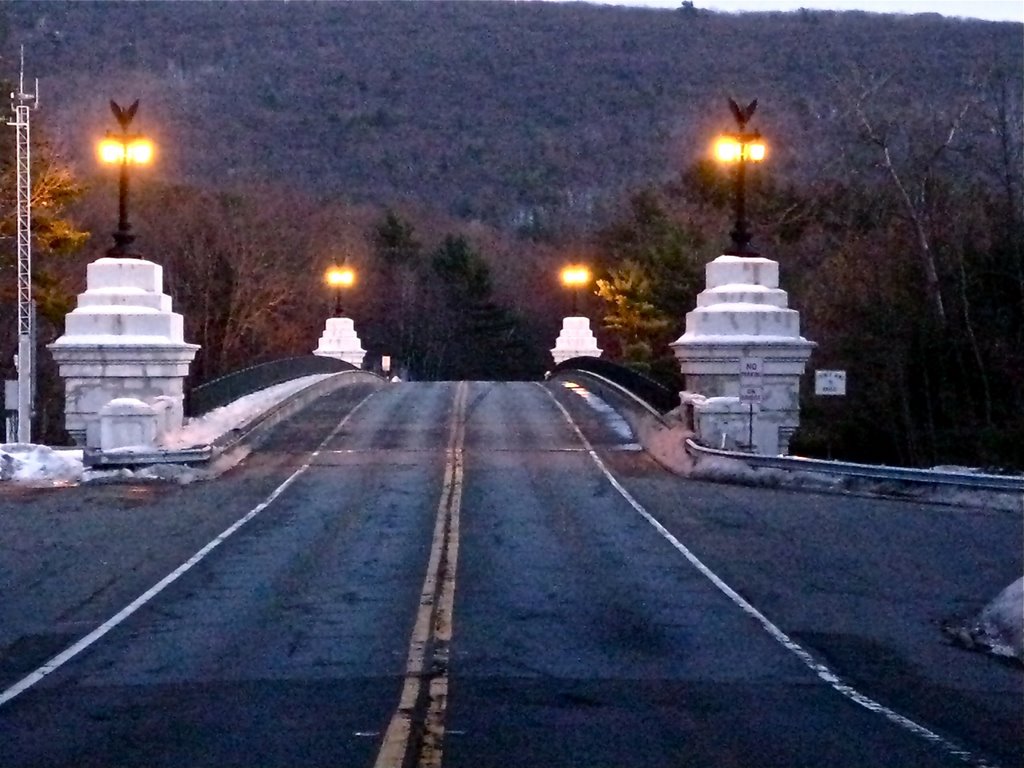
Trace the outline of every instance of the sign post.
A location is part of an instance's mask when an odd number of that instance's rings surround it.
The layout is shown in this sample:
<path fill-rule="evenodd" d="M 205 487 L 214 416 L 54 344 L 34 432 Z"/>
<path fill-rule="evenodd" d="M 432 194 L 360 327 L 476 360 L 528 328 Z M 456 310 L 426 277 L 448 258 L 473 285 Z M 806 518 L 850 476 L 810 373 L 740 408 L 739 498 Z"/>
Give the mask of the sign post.
<path fill-rule="evenodd" d="M 815 375 L 815 394 L 819 396 L 832 397 L 842 397 L 846 395 L 846 370 L 816 370 Z M 831 461 L 832 455 L 831 429 L 828 433 L 827 456 Z"/>
<path fill-rule="evenodd" d="M 739 402 L 748 405 L 748 449 L 754 451 L 753 430 L 753 409 L 755 403 L 760 404 L 763 400 L 763 358 L 743 357 L 740 362 Z"/>

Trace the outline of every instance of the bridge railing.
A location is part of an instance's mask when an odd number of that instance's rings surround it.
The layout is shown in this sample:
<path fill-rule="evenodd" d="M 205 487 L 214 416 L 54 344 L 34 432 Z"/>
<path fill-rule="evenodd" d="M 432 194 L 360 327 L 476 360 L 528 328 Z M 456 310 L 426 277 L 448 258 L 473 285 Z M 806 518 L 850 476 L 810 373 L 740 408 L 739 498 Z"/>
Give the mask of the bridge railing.
<path fill-rule="evenodd" d="M 576 357 L 565 361 L 555 366 L 551 371 L 552 375 L 566 371 L 577 370 L 593 373 L 611 381 L 647 403 L 660 413 L 665 413 L 679 406 L 680 400 L 679 394 L 651 378 L 625 366 L 603 359 L 592 357 Z"/>
<path fill-rule="evenodd" d="M 217 378 L 191 389 L 186 393 L 185 412 L 190 417 L 201 415 L 247 395 L 274 385 L 305 376 L 355 370 L 355 366 L 336 358 L 309 355 L 276 360 L 252 366 Z"/>

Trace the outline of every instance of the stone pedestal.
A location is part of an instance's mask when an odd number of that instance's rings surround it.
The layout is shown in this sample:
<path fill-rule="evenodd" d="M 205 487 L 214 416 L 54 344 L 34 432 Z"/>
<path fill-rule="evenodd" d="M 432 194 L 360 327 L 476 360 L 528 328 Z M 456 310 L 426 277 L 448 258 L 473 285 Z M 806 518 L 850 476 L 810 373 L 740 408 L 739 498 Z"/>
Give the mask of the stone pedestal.
<path fill-rule="evenodd" d="M 134 447 L 151 447 L 155 445 L 158 434 L 158 416 L 155 408 L 140 400 L 133 398 L 117 398 L 104 405 L 99 411 L 100 431 L 100 450 L 105 451 Z"/>
<path fill-rule="evenodd" d="M 595 357 L 600 357 L 602 350 L 598 348 L 596 339 L 590 328 L 589 319 L 585 317 L 573 316 L 563 318 L 563 325 L 555 344 L 551 352 L 556 365 L 571 358 L 584 356 Z"/>
<path fill-rule="evenodd" d="M 761 402 L 753 406 L 753 445 L 748 447 L 763 455 L 787 454 L 790 439 L 799 424 L 799 381 L 815 343 L 800 336 L 798 311 L 788 308 L 788 296 L 779 286 L 778 263 L 761 257 L 720 256 L 706 266 L 706 288 L 698 297 L 697 308 L 687 314 L 684 334 L 671 345 L 686 379 L 686 390 L 682 395 L 682 402 L 693 409 L 693 419 L 699 440 L 709 445 L 748 446 L 751 407 L 740 401 L 740 361 L 753 358 L 761 361 Z"/>
<path fill-rule="evenodd" d="M 314 355 L 337 358 L 353 365 L 357 368 L 361 368 L 365 353 L 355 329 L 353 320 L 345 317 L 334 317 L 327 319 L 324 331 L 319 340 L 318 347 L 312 351 Z"/>
<path fill-rule="evenodd" d="M 183 383 L 199 346 L 183 342 L 183 317 L 171 311 L 171 298 L 162 292 L 162 267 L 146 260 L 126 258 L 102 258 L 87 266 L 87 290 L 78 296 L 78 307 L 66 316 L 65 333 L 49 346 L 65 384 L 65 426 L 77 443 L 93 448 L 101 447 L 99 412 L 104 406 L 117 398 L 132 398 L 151 405 L 158 403 L 162 419 L 157 422 L 163 431 L 179 429 L 183 421 Z"/>

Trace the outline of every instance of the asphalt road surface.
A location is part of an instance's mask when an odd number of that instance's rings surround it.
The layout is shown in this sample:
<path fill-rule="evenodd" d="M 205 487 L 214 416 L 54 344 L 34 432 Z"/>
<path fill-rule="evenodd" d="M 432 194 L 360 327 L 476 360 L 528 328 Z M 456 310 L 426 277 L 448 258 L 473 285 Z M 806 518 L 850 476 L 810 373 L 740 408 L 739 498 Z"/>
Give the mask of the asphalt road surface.
<path fill-rule="evenodd" d="M 278 427 L 264 448 L 218 480 L 193 485 L 90 486 L 62 489 L 0 489 L 0 766 L 427 766 L 525 768 L 669 766 L 1024 766 L 1024 674 L 1020 667 L 951 646 L 941 631 L 942 620 L 969 615 L 1022 572 L 1023 515 L 685 481 L 662 470 L 576 392 L 554 383 L 407 383 L 372 394 L 351 388 L 324 398 Z"/>

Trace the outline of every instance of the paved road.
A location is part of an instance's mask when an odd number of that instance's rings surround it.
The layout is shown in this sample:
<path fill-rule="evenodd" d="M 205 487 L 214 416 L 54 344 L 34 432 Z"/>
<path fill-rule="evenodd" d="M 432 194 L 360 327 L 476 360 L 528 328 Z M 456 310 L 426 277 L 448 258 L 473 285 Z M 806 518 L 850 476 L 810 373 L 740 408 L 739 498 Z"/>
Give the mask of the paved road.
<path fill-rule="evenodd" d="M 576 393 L 557 384 L 400 384 L 373 395 L 348 389 L 322 400 L 279 428 L 264 449 L 215 482 L 185 487 L 118 486 L 36 491 L 0 488 L 0 766 L 456 766 L 460 768 L 606 766 L 932 766 L 1023 764 L 1024 676 L 1020 669 L 948 646 L 938 626 L 943 619 L 969 612 L 1021 573 L 1021 515 L 685 482 L 660 470 Z M 78 640 L 66 660 L 42 676 L 39 666 Z"/>

